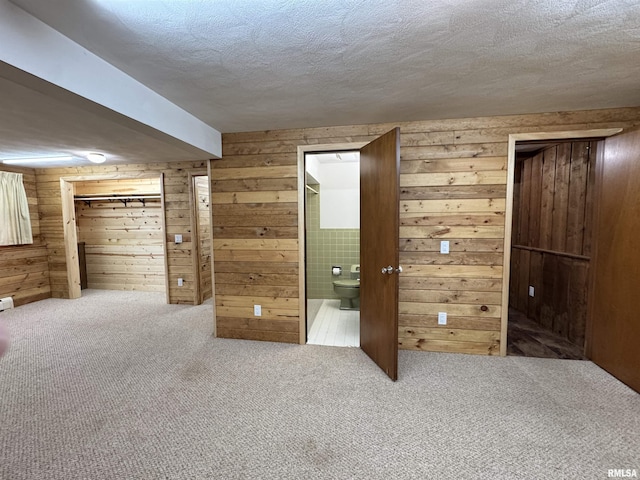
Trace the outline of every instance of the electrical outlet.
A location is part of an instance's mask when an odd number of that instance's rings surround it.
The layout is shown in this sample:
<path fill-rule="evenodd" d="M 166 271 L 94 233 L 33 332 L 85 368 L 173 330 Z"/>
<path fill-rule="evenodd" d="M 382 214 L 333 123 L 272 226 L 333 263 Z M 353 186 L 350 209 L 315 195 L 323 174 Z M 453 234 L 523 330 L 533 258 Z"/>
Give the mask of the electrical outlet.
<path fill-rule="evenodd" d="M 446 325 L 447 323 L 447 313 L 445 312 L 438 312 L 438 325 Z"/>
<path fill-rule="evenodd" d="M 262 315 L 261 309 L 261 305 L 254 305 L 254 316 L 256 316 L 258 317 Z"/>
<path fill-rule="evenodd" d="M 535 291 L 534 286 L 529 286 L 528 289 L 528 294 L 530 297 L 534 297 L 535 295 Z"/>
<path fill-rule="evenodd" d="M 440 244 L 440 253 L 443 254 L 449 254 L 449 241 L 441 241 Z"/>
<path fill-rule="evenodd" d="M 183 285 L 183 278 L 178 278 L 177 282 L 179 287 L 182 287 Z"/>
<path fill-rule="evenodd" d="M 183 242 L 183 238 L 182 234 L 176 234 L 175 237 L 175 243 L 177 244 L 181 244 Z"/>

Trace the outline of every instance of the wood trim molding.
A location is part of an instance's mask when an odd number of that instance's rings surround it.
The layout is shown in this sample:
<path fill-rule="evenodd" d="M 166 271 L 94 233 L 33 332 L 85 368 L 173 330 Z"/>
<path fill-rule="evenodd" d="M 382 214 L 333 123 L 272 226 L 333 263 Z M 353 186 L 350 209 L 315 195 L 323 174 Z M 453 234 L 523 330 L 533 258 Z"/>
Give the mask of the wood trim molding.
<path fill-rule="evenodd" d="M 190 207 L 190 223 L 192 242 L 192 263 L 194 279 L 193 300 L 194 305 L 201 305 L 201 289 L 199 271 L 200 250 L 198 224 L 196 217 L 198 215 L 197 204 L 195 200 L 196 191 L 194 187 L 194 177 L 203 176 L 208 176 L 207 171 L 202 169 L 188 170 L 189 209 Z"/>
<path fill-rule="evenodd" d="M 605 129 L 591 129 L 571 131 L 545 132 L 518 133 L 509 135 L 510 147 L 512 138 L 514 142 L 514 147 L 516 141 L 520 141 L 541 140 L 545 141 L 550 140 L 579 139 L 590 138 L 588 139 L 607 137 L 614 135 L 623 131 L 623 128 L 609 128 Z"/>
<path fill-rule="evenodd" d="M 578 260 L 589 261 L 592 257 L 582 255 L 574 254 L 563 252 L 553 250 L 545 249 L 523 245 L 512 245 L 512 248 L 530 251 L 537 252 L 559 256 Z"/>
<path fill-rule="evenodd" d="M 162 217 L 162 230 L 163 244 L 164 256 L 165 278 L 165 289 L 166 303 L 170 305 L 170 292 L 169 277 L 168 254 L 167 239 L 166 216 L 165 196 L 164 179 L 164 173 L 160 173 L 160 189 L 161 201 Z"/>
<path fill-rule="evenodd" d="M 69 299 L 81 298 L 80 276 L 77 248 L 77 229 L 74 198 L 75 182 L 109 180 L 143 179 L 145 178 L 154 179 L 158 178 L 158 174 L 130 175 L 122 173 L 94 175 L 60 176 L 62 215 L 66 263 Z M 162 212 L 162 227 L 165 273 L 165 287 L 167 304 L 170 304 L 166 230 L 166 215 L 164 185 L 164 173 L 160 173 L 159 177 L 160 183 L 160 196 Z"/>
<path fill-rule="evenodd" d="M 298 241 L 299 283 L 299 343 L 302 345 L 306 344 L 306 275 L 306 241 L 305 228 L 306 224 L 305 207 L 306 178 L 305 175 L 305 154 L 313 152 L 326 152 L 352 150 L 359 150 L 369 142 L 352 142 L 350 143 L 341 143 L 310 145 L 301 145 L 297 146 L 298 200 Z"/>
<path fill-rule="evenodd" d="M 137 179 L 154 179 L 158 178 L 158 173 L 148 174 L 137 174 L 115 173 L 109 174 L 82 175 L 62 176 L 59 179 L 71 182 L 96 181 L 105 180 L 114 180 Z"/>
<path fill-rule="evenodd" d="M 208 186 L 210 202 L 209 203 L 209 219 L 211 227 L 210 257 L 211 259 L 211 274 L 212 296 L 213 322 L 213 338 L 217 337 L 217 327 L 216 304 L 215 298 L 216 294 L 215 275 L 215 269 L 214 267 L 215 263 L 213 243 L 213 205 L 211 199 L 213 194 L 212 187 L 213 172 L 212 165 L 213 160 L 209 160 L 207 164 L 207 174 L 209 179 Z"/>
<path fill-rule="evenodd" d="M 67 271 L 68 297 L 71 299 L 81 298 L 81 293 L 80 272 L 79 268 L 77 232 L 75 211 L 74 194 L 74 183 L 71 181 L 60 178 L 62 212 L 65 252 Z"/>
<path fill-rule="evenodd" d="M 604 168 L 605 141 L 600 141 L 597 148 L 596 159 L 595 190 L 592 217 L 592 225 L 594 239 L 596 228 L 599 223 L 600 213 L 600 207 L 602 195 L 602 183 Z M 594 302 L 590 301 L 588 305 L 585 333 L 585 341 L 584 350 L 586 358 L 591 359 L 593 347 L 592 335 L 593 329 L 593 322 Z M 592 249 L 591 253 L 592 263 L 592 268 L 589 269 L 588 288 L 588 298 L 593 298 L 596 286 L 596 274 L 594 266 L 597 264 L 598 246 L 598 241 L 592 243 Z"/>

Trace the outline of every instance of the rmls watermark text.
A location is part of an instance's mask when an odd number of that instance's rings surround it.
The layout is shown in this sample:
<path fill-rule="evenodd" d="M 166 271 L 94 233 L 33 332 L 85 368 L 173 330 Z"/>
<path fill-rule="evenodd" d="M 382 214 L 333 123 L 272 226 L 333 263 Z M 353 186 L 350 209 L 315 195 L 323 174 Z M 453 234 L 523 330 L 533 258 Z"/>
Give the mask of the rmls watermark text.
<path fill-rule="evenodd" d="M 607 472 L 609 478 L 638 478 L 638 474 L 636 469 L 609 469 Z"/>

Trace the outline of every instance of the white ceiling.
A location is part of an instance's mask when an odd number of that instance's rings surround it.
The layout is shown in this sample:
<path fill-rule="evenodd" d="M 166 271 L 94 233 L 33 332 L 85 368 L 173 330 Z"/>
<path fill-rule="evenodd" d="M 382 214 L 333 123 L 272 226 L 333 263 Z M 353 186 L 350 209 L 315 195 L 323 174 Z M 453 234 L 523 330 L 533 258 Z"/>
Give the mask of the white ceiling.
<path fill-rule="evenodd" d="M 356 124 L 615 107 L 640 105 L 640 0 L 320 0 L 157 0 L 135 1 L 109 0 L 11 0 L 20 7 L 216 129 L 225 132 Z M 54 102 L 2 83 L 0 87 L 0 106 L 13 109 L 14 115 L 0 114 L 0 157 L 17 154 L 24 145 L 83 150 L 85 137 L 108 143 L 124 159 L 143 161 L 192 158 L 198 153 L 173 146 L 164 152 L 162 138 L 144 138 L 91 112 L 80 112 L 70 120 Z M 79 127 L 81 135 L 70 134 Z"/>

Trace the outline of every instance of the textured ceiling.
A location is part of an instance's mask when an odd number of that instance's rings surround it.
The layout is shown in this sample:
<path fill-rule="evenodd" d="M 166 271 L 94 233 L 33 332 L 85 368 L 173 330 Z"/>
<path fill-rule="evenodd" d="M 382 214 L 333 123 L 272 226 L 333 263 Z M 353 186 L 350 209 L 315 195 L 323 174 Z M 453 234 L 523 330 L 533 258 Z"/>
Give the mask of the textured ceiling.
<path fill-rule="evenodd" d="M 134 1 L 81 0 L 12 0 L 17 5 L 217 129 L 226 132 L 401 121 L 640 105 L 640 2 L 636 0 L 429 0 L 288 0 L 158 0 Z"/>

